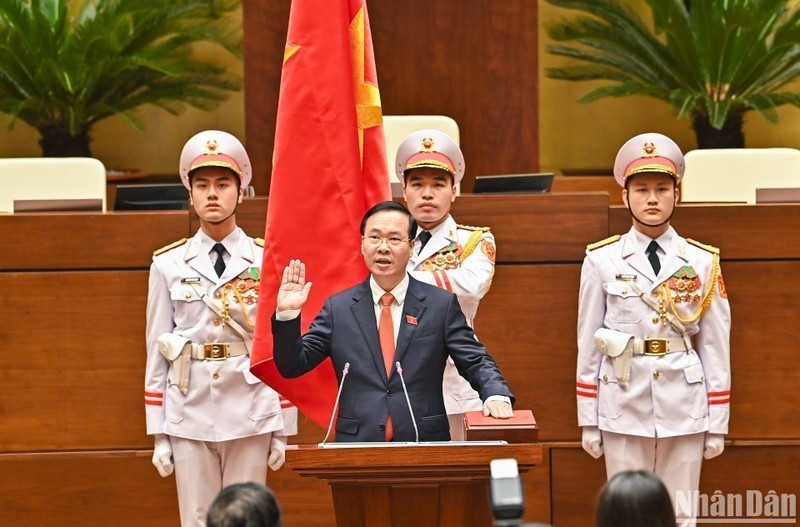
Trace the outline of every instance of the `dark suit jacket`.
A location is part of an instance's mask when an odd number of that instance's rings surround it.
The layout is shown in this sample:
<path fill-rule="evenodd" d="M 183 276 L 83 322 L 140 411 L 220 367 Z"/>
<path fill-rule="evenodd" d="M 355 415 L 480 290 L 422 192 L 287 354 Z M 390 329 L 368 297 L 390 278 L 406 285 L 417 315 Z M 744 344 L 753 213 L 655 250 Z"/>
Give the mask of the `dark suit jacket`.
<path fill-rule="evenodd" d="M 387 380 L 379 342 L 375 311 L 368 279 L 358 285 L 328 298 L 306 334 L 300 336 L 300 317 L 290 321 L 278 321 L 273 317 L 274 360 L 280 373 L 287 378 L 297 377 L 311 370 L 330 355 L 340 383 L 345 362 L 350 362 L 349 373 L 344 382 L 336 426 L 336 441 L 384 441 L 385 423 L 390 412 L 396 441 L 414 441 L 415 435 L 399 374 L 394 366 Z M 401 363 L 410 401 L 418 425 L 420 441 L 446 441 L 451 438 L 442 393 L 443 372 L 448 354 L 452 357 L 459 371 L 471 384 L 484 400 L 493 394 L 513 397 L 494 360 L 489 356 L 468 325 L 455 295 L 410 277 L 410 282 L 404 304 L 396 347 L 395 360 Z"/>

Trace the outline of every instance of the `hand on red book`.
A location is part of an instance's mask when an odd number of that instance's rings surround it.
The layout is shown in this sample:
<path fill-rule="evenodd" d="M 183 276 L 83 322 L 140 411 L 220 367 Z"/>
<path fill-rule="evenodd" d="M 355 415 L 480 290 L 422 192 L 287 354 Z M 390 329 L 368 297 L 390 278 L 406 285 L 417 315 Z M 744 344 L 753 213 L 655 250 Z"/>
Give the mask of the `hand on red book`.
<path fill-rule="evenodd" d="M 503 401 L 493 400 L 495 401 L 489 401 L 484 404 L 483 411 L 483 415 L 501 419 L 505 419 L 513 417 L 513 410 L 510 403 Z"/>

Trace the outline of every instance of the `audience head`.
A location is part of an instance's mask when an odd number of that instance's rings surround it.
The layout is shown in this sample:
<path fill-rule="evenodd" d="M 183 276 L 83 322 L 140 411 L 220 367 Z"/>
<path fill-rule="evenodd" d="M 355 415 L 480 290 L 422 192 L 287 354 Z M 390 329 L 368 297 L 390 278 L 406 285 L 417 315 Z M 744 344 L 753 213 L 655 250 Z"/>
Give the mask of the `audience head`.
<path fill-rule="evenodd" d="M 210 506 L 207 516 L 207 527 L 279 527 L 281 523 L 281 514 L 276 498 L 270 489 L 259 483 L 249 482 L 227 486 L 221 491 Z"/>
<path fill-rule="evenodd" d="M 643 471 L 625 471 L 617 474 L 608 481 L 601 491 L 597 503 L 596 523 L 597 527 L 674 527 L 676 522 L 673 506 L 667 489 L 658 477 L 651 472 Z"/>

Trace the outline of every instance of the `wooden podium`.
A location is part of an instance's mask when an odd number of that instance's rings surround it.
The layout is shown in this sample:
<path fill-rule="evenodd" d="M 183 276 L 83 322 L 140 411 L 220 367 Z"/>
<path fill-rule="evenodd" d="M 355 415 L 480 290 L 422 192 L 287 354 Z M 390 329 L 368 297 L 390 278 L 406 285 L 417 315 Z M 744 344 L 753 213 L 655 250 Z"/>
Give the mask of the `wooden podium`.
<path fill-rule="evenodd" d="M 319 448 L 315 445 L 302 445 L 296 449 L 286 449 L 287 466 L 305 477 L 314 477 L 327 480 L 332 490 L 337 527 L 487 527 L 493 523 L 488 500 L 489 465 L 491 460 L 501 458 L 515 458 L 522 474 L 542 460 L 542 447 L 538 444 L 492 444 L 460 442 L 456 443 L 436 443 L 402 446 L 364 446 L 341 448 Z"/>

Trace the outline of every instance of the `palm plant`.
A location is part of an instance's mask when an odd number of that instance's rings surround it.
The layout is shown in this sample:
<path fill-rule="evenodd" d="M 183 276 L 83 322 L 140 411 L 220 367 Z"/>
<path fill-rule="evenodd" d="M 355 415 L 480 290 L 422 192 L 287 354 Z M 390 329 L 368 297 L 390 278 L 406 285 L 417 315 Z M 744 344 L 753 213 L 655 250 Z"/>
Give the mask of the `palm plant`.
<path fill-rule="evenodd" d="M 7 113 L 9 128 L 19 119 L 37 129 L 41 135 L 40 143 L 45 156 L 90 156 L 90 130 L 96 122 L 117 114 L 137 129 L 142 129 L 133 111 L 144 104 L 154 105 L 177 115 L 186 105 L 209 110 L 227 97 L 227 91 L 240 89 L 241 81 L 227 74 L 225 66 L 193 57 L 193 45 L 203 42 L 222 47 L 238 58 L 241 54 L 241 30 L 227 15 L 239 7 L 237 0 L 0 0 L 0 113 Z"/>
<path fill-rule="evenodd" d="M 778 120 L 777 107 L 786 104 L 800 106 L 800 95 L 785 86 L 800 75 L 800 10 L 784 0 L 644 0 L 652 14 L 651 25 L 646 24 L 631 7 L 616 0 L 546 0 L 551 4 L 580 12 L 578 17 L 549 25 L 546 30 L 551 39 L 572 44 L 556 44 L 546 47 L 549 53 L 570 58 L 574 62 L 566 67 L 547 68 L 547 77 L 572 81 L 603 80 L 612 82 L 591 90 L 579 99 L 584 104 L 605 97 L 644 95 L 668 102 L 678 117 L 690 117 L 700 148 L 745 146 L 742 128 L 744 113 L 754 110 L 772 123 Z"/>

